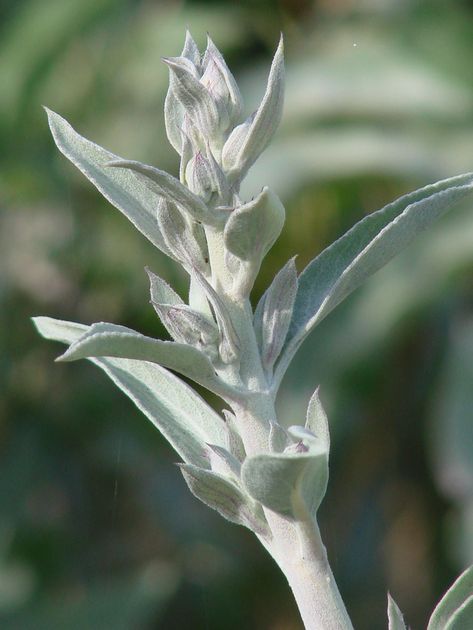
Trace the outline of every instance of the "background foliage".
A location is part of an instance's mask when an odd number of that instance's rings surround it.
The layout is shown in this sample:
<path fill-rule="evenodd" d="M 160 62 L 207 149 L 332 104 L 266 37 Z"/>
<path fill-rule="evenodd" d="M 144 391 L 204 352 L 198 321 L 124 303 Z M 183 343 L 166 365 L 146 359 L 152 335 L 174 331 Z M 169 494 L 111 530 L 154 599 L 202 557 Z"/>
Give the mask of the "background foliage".
<path fill-rule="evenodd" d="M 403 193 L 430 181 L 473 169 L 472 5 L 464 1 L 380 0 L 287 0 L 259 2 L 106 0 L 19 0 L 3 2 L 0 9 L 0 462 L 0 618 L 2 628 L 107 629 L 236 628 L 286 630 L 300 628 L 296 609 L 282 577 L 249 532 L 228 524 L 189 495 L 168 445 L 106 378 L 87 363 L 55 365 L 52 360 L 62 350 L 36 336 L 28 318 L 36 313 L 83 322 L 113 321 L 155 336 L 164 335 L 149 304 L 145 264 L 185 292 L 184 279 L 173 264 L 148 244 L 56 151 L 47 128 L 42 102 L 67 117 L 81 133 L 121 155 L 173 169 L 178 161 L 165 140 L 162 109 L 168 74 L 159 57 L 180 53 L 186 25 L 201 45 L 208 30 L 239 78 L 249 112 L 261 95 L 268 66 L 281 29 L 287 37 L 287 103 L 281 131 L 246 183 L 247 197 L 267 183 L 285 200 L 288 216 L 285 232 L 265 261 L 255 292 L 255 300 L 287 258 L 297 253 L 299 269 L 357 219 Z M 302 420 L 311 391 L 320 382 L 333 433 L 331 483 L 320 512 L 331 562 L 356 627 L 385 627 L 386 590 L 390 590 L 414 628 L 424 624 L 436 600 L 462 568 L 473 561 L 473 283 L 473 215 L 471 203 L 456 209 L 337 310 L 314 333 L 287 376 L 279 402 L 282 417 L 291 425 Z"/>

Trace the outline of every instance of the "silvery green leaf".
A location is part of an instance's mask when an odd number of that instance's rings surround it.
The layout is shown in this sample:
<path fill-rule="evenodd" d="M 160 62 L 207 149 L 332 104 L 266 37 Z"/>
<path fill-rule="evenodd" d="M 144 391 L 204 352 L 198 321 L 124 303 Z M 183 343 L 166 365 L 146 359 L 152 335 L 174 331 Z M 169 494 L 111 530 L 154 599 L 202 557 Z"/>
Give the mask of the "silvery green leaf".
<path fill-rule="evenodd" d="M 221 446 L 209 443 L 211 468 L 213 471 L 231 478 L 233 478 L 238 482 L 240 477 L 241 467 L 240 461 L 229 451 L 225 448 Z"/>
<path fill-rule="evenodd" d="M 327 451 L 314 441 L 308 448 L 301 443 L 297 449 L 290 452 L 266 454 L 262 454 L 246 458 L 242 466 L 241 475 L 244 487 L 253 498 L 264 506 L 276 512 L 297 520 L 305 520 L 310 516 L 314 517 L 326 490 L 326 483 L 328 472 Z"/>
<path fill-rule="evenodd" d="M 389 625 L 387 630 L 407 630 L 406 626 L 404 622 L 403 616 L 399 608 L 394 600 L 388 592 L 388 609 L 387 607 Z"/>
<path fill-rule="evenodd" d="M 241 437 L 236 426 L 236 419 L 233 413 L 227 409 L 223 409 L 222 412 L 225 419 L 227 430 L 227 440 L 226 449 L 236 457 L 238 461 L 243 462 L 246 456 L 245 448 Z"/>
<path fill-rule="evenodd" d="M 182 473 L 189 488 L 194 495 L 205 504 L 214 509 L 231 522 L 245 526 L 257 533 L 264 536 L 269 534 L 267 524 L 260 506 L 253 501 L 249 496 L 230 480 L 224 476 L 196 466 L 184 464 L 180 466 Z"/>
<path fill-rule="evenodd" d="M 207 244 L 199 237 L 198 229 L 201 227 L 196 224 L 194 226 L 181 212 L 175 204 L 167 201 L 163 198 L 159 198 L 157 202 L 156 209 L 157 221 L 171 256 L 181 263 L 188 271 L 190 267 L 195 267 L 207 274 L 209 270 L 207 259 L 209 254 L 205 249 Z"/>
<path fill-rule="evenodd" d="M 222 55 L 209 36 L 202 63 L 202 67 L 204 71 L 201 78 L 201 83 L 206 86 L 209 91 L 216 102 L 220 112 L 225 112 L 228 121 L 223 130 L 225 131 L 229 125 L 233 124 L 238 120 L 241 115 L 242 109 L 242 100 L 239 88 Z"/>
<path fill-rule="evenodd" d="M 105 323 L 99 323 L 90 326 L 80 339 L 74 342 L 64 354 L 58 357 L 57 361 L 69 361 L 93 357 L 113 357 L 130 359 L 155 363 L 176 371 L 192 379 L 212 391 L 222 396 L 231 396 L 237 391 L 226 385 L 217 377 L 209 360 L 202 352 L 191 346 L 173 342 L 158 340 L 145 336 L 123 326 Z"/>
<path fill-rule="evenodd" d="M 207 141 L 206 146 L 206 152 L 208 161 L 210 177 L 212 184 L 212 189 L 217 195 L 218 202 L 216 203 L 220 206 L 226 206 L 232 203 L 232 195 L 227 178 L 219 165 L 215 159 L 209 143 Z"/>
<path fill-rule="evenodd" d="M 261 299 L 262 305 L 257 307 L 255 314 L 255 327 L 260 343 L 260 347 L 263 366 L 267 370 L 271 370 L 283 346 L 291 320 L 293 307 L 297 289 L 297 272 L 294 258 L 291 258 L 275 277 L 272 283 Z"/>
<path fill-rule="evenodd" d="M 148 275 L 150 283 L 150 293 L 151 301 L 157 303 L 163 303 L 171 305 L 182 305 L 184 302 L 176 292 L 165 281 L 155 274 L 147 267 L 145 269 Z"/>
<path fill-rule="evenodd" d="M 211 305 L 221 336 L 221 341 L 219 347 L 220 356 L 224 364 L 232 363 L 238 360 L 240 351 L 240 341 L 234 327 L 227 309 L 220 297 L 216 291 L 199 271 L 195 269 L 193 274 L 195 279 L 201 286 L 205 292 L 208 300 Z"/>
<path fill-rule="evenodd" d="M 206 294 L 202 286 L 196 279 L 194 274 L 190 274 L 189 294 L 188 299 L 190 307 L 195 310 L 207 316 L 208 317 L 212 317 L 212 311 L 209 304 Z"/>
<path fill-rule="evenodd" d="M 206 223 L 214 223 L 212 216 L 204 202 L 195 194 L 185 186 L 177 179 L 162 170 L 141 163 L 137 161 L 118 160 L 109 162 L 108 166 L 120 169 L 127 169 L 132 171 L 140 181 L 142 181 L 152 191 L 156 194 L 175 204 L 183 211 L 189 214 L 194 220 Z"/>
<path fill-rule="evenodd" d="M 319 388 L 317 388 L 311 398 L 308 405 L 307 411 L 305 428 L 315 435 L 319 443 L 325 448 L 328 454 L 330 447 L 330 436 L 328 419 L 319 397 Z"/>
<path fill-rule="evenodd" d="M 206 468 L 210 468 L 208 442 L 224 446 L 228 441 L 229 432 L 223 419 L 216 413 L 185 383 L 166 369 L 153 363 L 120 358 L 90 358 L 91 361 L 103 370 L 161 432 L 185 462 Z M 47 317 L 38 317 L 33 320 L 36 327 L 43 337 L 69 344 L 76 343 L 89 328 L 84 325 L 52 319 Z"/>
<path fill-rule="evenodd" d="M 189 344 L 203 351 L 209 358 L 212 362 L 217 360 L 219 356 L 217 346 L 220 338 L 220 334 L 216 324 L 207 317 L 185 305 L 180 305 L 160 304 L 153 302 L 154 307 L 163 324 L 171 336 L 176 342 Z"/>
<path fill-rule="evenodd" d="M 179 170 L 179 178 L 180 182 L 184 185 L 186 184 L 185 172 L 188 164 L 193 155 L 192 144 L 188 135 L 186 131 L 186 125 L 183 121 L 181 132 L 182 139 L 181 156 Z"/>
<path fill-rule="evenodd" d="M 473 191 L 473 174 L 469 173 L 444 180 L 408 194 L 363 219 L 325 250 L 310 263 L 299 277 L 299 285 L 289 332 L 277 369 L 276 381 L 279 381 L 300 344 L 307 335 L 321 320 L 366 279 L 388 262 L 416 236 L 447 211 L 450 207 Z"/>
<path fill-rule="evenodd" d="M 430 618 L 428 625 L 427 630 L 465 630 L 473 627 L 473 564 L 461 574 L 440 601 L 434 610 Z"/>
<path fill-rule="evenodd" d="M 188 162 L 185 173 L 185 180 L 190 190 L 207 204 L 214 191 L 210 164 L 199 150 Z"/>
<path fill-rule="evenodd" d="M 129 219 L 133 225 L 159 249 L 167 254 L 169 252 L 159 231 L 155 215 L 156 197 L 143 182 L 138 181 L 129 171 L 108 169 L 106 165 L 111 161 L 123 159 L 79 135 L 66 120 L 57 114 L 46 108 L 51 131 L 56 144 L 59 149 L 92 183 L 101 192 L 105 198 Z"/>
<path fill-rule="evenodd" d="M 225 143 L 222 154 L 222 166 L 232 181 L 241 181 L 250 167 L 269 144 L 279 124 L 282 114 L 284 98 L 284 66 L 283 41 L 282 36 L 273 60 L 265 93 L 261 103 L 255 114 L 250 117 L 249 121 L 243 123 L 242 129 L 235 128 Z M 235 136 L 239 138 L 238 145 L 235 141 Z"/>
<path fill-rule="evenodd" d="M 271 422 L 270 426 L 269 437 L 269 449 L 271 452 L 282 453 L 287 446 L 289 441 L 287 431 L 277 422 Z"/>
<path fill-rule="evenodd" d="M 190 119 L 199 131 L 203 138 L 208 138 L 213 139 L 216 133 L 220 136 L 220 129 L 219 112 L 216 104 L 207 88 L 200 82 L 198 78 L 184 58 L 175 57 L 173 58 L 163 58 L 163 60 L 168 66 L 170 70 L 173 93 L 188 115 Z"/>
<path fill-rule="evenodd" d="M 183 149 L 181 132 L 183 123 L 184 116 L 183 109 L 174 93 L 174 81 L 173 74 L 171 73 L 169 86 L 164 105 L 164 112 L 166 132 L 170 143 L 179 154 L 183 153 Z M 187 59 L 194 65 L 196 74 L 200 73 L 200 53 L 196 44 L 188 30 L 187 29 L 186 34 L 184 47 L 181 56 Z"/>
<path fill-rule="evenodd" d="M 237 170 L 235 165 L 237 162 L 239 151 L 246 141 L 256 114 L 255 112 L 234 128 L 225 142 L 222 151 L 222 165 L 225 172 L 233 183 L 238 181 L 239 172 Z"/>
<path fill-rule="evenodd" d="M 284 224 L 285 216 L 284 207 L 275 193 L 265 186 L 260 194 L 249 202 L 234 209 L 225 225 L 224 236 L 225 245 L 228 251 L 244 261 L 261 261 L 279 236 Z"/>

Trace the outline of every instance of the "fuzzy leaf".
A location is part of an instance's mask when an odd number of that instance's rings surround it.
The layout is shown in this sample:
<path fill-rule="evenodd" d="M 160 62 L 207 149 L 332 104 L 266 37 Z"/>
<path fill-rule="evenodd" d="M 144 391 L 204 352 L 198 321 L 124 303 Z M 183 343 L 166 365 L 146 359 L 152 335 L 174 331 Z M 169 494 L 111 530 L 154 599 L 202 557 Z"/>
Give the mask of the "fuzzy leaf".
<path fill-rule="evenodd" d="M 52 134 L 58 148 L 94 185 L 108 201 L 124 214 L 138 230 L 163 252 L 168 253 L 164 240 L 159 231 L 156 216 L 156 197 L 143 182 L 138 181 L 131 173 L 124 170 L 109 169 L 106 165 L 112 161 L 123 159 L 79 135 L 65 119 L 50 110 L 46 109 Z"/>
<path fill-rule="evenodd" d="M 187 484 L 194 496 L 210 507 L 214 509 L 231 522 L 242 525 L 261 535 L 268 535 L 268 529 L 261 508 L 247 495 L 229 479 L 217 473 L 191 465 L 181 465 L 180 467 Z"/>
<path fill-rule="evenodd" d="M 217 360 L 219 356 L 217 346 L 220 338 L 220 334 L 217 325 L 211 319 L 186 305 L 178 305 L 158 304 L 153 302 L 154 307 L 163 324 L 173 339 L 177 342 L 188 344 L 193 346 L 205 353 L 211 361 Z"/>
<path fill-rule="evenodd" d="M 209 137 L 211 140 L 219 130 L 219 112 L 216 104 L 207 88 L 200 82 L 198 78 L 184 58 L 180 57 L 163 58 L 163 60 L 168 66 L 170 70 L 173 93 L 175 97 L 183 107 L 190 119 L 197 128 L 203 138 Z"/>
<path fill-rule="evenodd" d="M 277 380 L 279 381 L 300 344 L 313 328 L 355 289 L 371 275 L 387 263 L 419 234 L 454 205 L 473 191 L 473 174 L 469 173 L 441 181 L 408 194 L 363 219 L 314 259 L 301 274 L 287 341 L 277 368 Z"/>
<path fill-rule="evenodd" d="M 126 327 L 105 323 L 98 323 L 89 327 L 79 340 L 73 343 L 66 352 L 56 360 L 61 361 L 69 361 L 93 357 L 116 357 L 156 363 L 181 373 L 220 395 L 231 394 L 234 390 L 225 384 L 217 377 L 209 360 L 203 353 L 191 346 L 173 342 L 158 340 L 142 335 Z"/>
<path fill-rule="evenodd" d="M 209 443 L 211 468 L 215 472 L 234 479 L 238 483 L 240 479 L 241 465 L 240 461 L 229 451 L 221 446 Z"/>
<path fill-rule="evenodd" d="M 259 303 L 255 313 L 255 329 L 260 342 L 260 347 L 263 365 L 267 370 L 271 370 L 283 346 L 291 320 L 292 312 L 297 289 L 297 271 L 295 266 L 294 257 L 279 271 L 272 283 L 261 299 L 261 307 Z"/>
<path fill-rule="evenodd" d="M 155 274 L 146 266 L 145 271 L 147 272 L 150 282 L 150 293 L 151 301 L 157 303 L 163 303 L 171 305 L 180 305 L 184 304 L 183 300 L 180 297 L 165 281 Z"/>
<path fill-rule="evenodd" d="M 428 624 L 427 630 L 465 630 L 473 627 L 473 564 L 459 576 L 440 601 L 434 610 Z"/>
<path fill-rule="evenodd" d="M 171 256 L 181 264 L 188 272 L 191 267 L 196 267 L 204 273 L 208 273 L 209 269 L 206 260 L 208 258 L 207 243 L 201 238 L 202 235 L 199 230 L 200 226 L 194 222 L 190 223 L 175 204 L 167 201 L 163 198 L 160 198 L 157 203 L 156 208 L 157 221 Z"/>
<path fill-rule="evenodd" d="M 284 63 L 283 40 L 281 36 L 280 43 L 273 59 L 264 96 L 258 110 L 249 119 L 233 130 L 224 146 L 222 154 L 222 165 L 232 181 L 241 181 L 250 167 L 269 144 L 279 124 L 282 114 L 284 98 Z"/>
<path fill-rule="evenodd" d="M 259 264 L 280 234 L 284 224 L 285 216 L 284 206 L 276 195 L 266 187 L 257 197 L 249 202 L 236 208 L 231 214 L 225 226 L 224 235 L 225 246 L 232 254 L 245 261 L 257 261 Z"/>
<path fill-rule="evenodd" d="M 109 167 L 129 170 L 153 192 L 176 204 L 183 212 L 187 213 L 196 221 L 207 223 L 211 223 L 215 222 L 205 204 L 197 195 L 192 192 L 178 180 L 164 171 L 148 165 L 143 164 L 137 161 L 125 160 L 115 160 L 108 163 Z"/>
<path fill-rule="evenodd" d="M 308 405 L 305 428 L 312 432 L 316 437 L 321 445 L 329 452 L 330 448 L 330 437 L 328 419 L 319 397 L 319 388 L 317 388 L 311 398 Z"/>
<path fill-rule="evenodd" d="M 174 88 L 175 81 L 171 72 L 169 87 L 165 101 L 164 110 L 166 133 L 171 144 L 180 155 L 183 151 L 182 140 L 182 130 L 184 114 L 183 109 L 174 93 L 175 87 Z M 196 44 L 188 30 L 187 29 L 186 34 L 184 47 L 181 56 L 189 60 L 196 68 L 197 73 L 200 66 L 200 53 Z"/>
<path fill-rule="evenodd" d="M 314 516 L 326 491 L 327 465 L 327 452 L 317 444 L 312 444 L 299 452 L 291 452 L 267 454 L 262 454 L 247 458 L 242 465 L 241 477 L 245 488 L 250 495 L 264 506 L 274 511 L 297 520 L 305 520 L 308 515 Z"/>
<path fill-rule="evenodd" d="M 228 430 L 222 418 L 217 414 L 185 383 L 166 369 L 153 363 L 127 359 L 109 358 L 89 358 L 92 362 L 102 369 L 160 431 L 185 462 L 206 468 L 210 468 L 208 442 L 223 446 L 228 442 Z M 77 342 L 89 328 L 84 325 L 52 319 L 47 317 L 38 317 L 33 320 L 36 327 L 43 337 L 69 344 Z"/>
<path fill-rule="evenodd" d="M 219 350 L 222 361 L 227 364 L 234 362 L 239 359 L 240 347 L 240 341 L 234 327 L 227 309 L 225 305 L 218 294 L 215 290 L 200 272 L 196 269 L 193 273 L 193 276 L 203 289 L 211 306 L 221 334 L 221 341 L 219 346 Z"/>
<path fill-rule="evenodd" d="M 202 63 L 204 71 L 201 79 L 201 83 L 206 86 L 217 104 L 222 118 L 223 112 L 228 122 L 222 130 L 226 131 L 229 125 L 233 124 L 239 119 L 242 109 L 242 100 L 239 88 L 222 55 L 209 36 L 207 46 Z"/>
<path fill-rule="evenodd" d="M 406 626 L 404 622 L 403 616 L 399 608 L 394 600 L 388 592 L 388 609 L 387 607 L 389 625 L 388 626 L 388 630 L 407 630 Z"/>

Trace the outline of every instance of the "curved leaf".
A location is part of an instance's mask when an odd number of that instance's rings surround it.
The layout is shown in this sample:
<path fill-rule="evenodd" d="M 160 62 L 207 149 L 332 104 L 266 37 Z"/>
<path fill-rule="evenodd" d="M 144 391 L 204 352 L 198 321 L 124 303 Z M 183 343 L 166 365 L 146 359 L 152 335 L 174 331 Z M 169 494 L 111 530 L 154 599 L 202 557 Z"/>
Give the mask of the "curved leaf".
<path fill-rule="evenodd" d="M 190 490 L 196 497 L 208 506 L 214 509 L 227 520 L 244 526 L 261 535 L 268 535 L 268 528 L 261 507 L 256 503 L 234 483 L 223 475 L 191 465 L 180 465 L 181 471 Z"/>
<path fill-rule="evenodd" d="M 93 357 L 113 357 L 130 359 L 155 363 L 176 371 L 192 379 L 212 391 L 222 396 L 235 394 L 236 390 L 222 382 L 216 374 L 209 360 L 202 352 L 191 346 L 184 344 L 154 339 L 140 334 L 126 327 L 107 323 L 98 323 L 89 327 L 85 333 L 71 345 L 67 351 L 56 360 L 61 361 L 70 361 Z"/>
<path fill-rule="evenodd" d="M 387 608 L 388 616 L 388 620 L 389 624 L 388 626 L 388 630 L 407 630 L 402 614 L 399 608 L 394 600 L 388 592 L 388 610 Z"/>
<path fill-rule="evenodd" d="M 228 430 L 222 418 L 209 407 L 205 401 L 180 379 L 161 366 L 152 363 L 127 359 L 109 358 L 89 358 L 92 362 L 103 370 L 121 390 L 125 393 L 166 438 L 184 461 L 209 469 L 210 464 L 208 443 L 225 446 L 228 441 Z M 52 319 L 47 317 L 38 317 L 33 319 L 35 326 L 43 337 L 73 345 L 89 328 L 80 324 Z"/>
<path fill-rule="evenodd" d="M 464 571 L 449 589 L 434 610 L 430 618 L 427 630 L 465 630 L 473 627 L 473 565 Z"/>
<path fill-rule="evenodd" d="M 459 201 L 473 191 L 473 174 L 469 173 L 441 181 L 408 194 L 363 219 L 314 259 L 301 274 L 290 327 L 287 340 L 277 367 L 277 381 L 280 381 L 290 361 L 303 340 L 315 326 L 355 289 L 371 275 L 386 264 L 416 236 Z"/>
<path fill-rule="evenodd" d="M 56 144 L 59 149 L 94 185 L 103 195 L 106 199 L 128 218 L 139 231 L 164 253 L 168 253 L 168 249 L 159 230 L 156 217 L 156 196 L 144 183 L 137 180 L 133 173 L 124 169 L 113 169 L 106 166 L 109 162 L 123 159 L 79 135 L 65 119 L 45 107 L 48 117 L 49 125 Z"/>
<path fill-rule="evenodd" d="M 327 450 L 318 446 L 312 445 L 301 452 L 290 452 L 266 454 L 262 454 L 247 458 L 242 465 L 241 475 L 244 487 L 252 497 L 266 507 L 276 512 L 297 520 L 306 518 L 308 513 L 314 517 L 325 493 L 328 474 Z"/>

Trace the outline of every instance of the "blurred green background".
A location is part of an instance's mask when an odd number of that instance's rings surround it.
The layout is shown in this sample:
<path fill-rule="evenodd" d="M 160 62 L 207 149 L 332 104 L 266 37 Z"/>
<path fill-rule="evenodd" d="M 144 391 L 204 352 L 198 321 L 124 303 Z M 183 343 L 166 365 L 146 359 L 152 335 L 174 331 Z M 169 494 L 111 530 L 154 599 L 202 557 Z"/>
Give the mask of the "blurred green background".
<path fill-rule="evenodd" d="M 145 264 L 185 292 L 185 279 L 177 268 L 136 232 L 54 148 L 41 103 L 61 113 L 83 134 L 116 153 L 175 171 L 178 160 L 165 139 L 162 108 L 168 77 L 160 56 L 179 54 L 187 26 L 202 47 L 208 30 L 239 80 L 249 113 L 261 97 L 270 60 L 281 30 L 286 36 L 287 96 L 284 119 L 276 140 L 256 165 L 244 188 L 248 196 L 269 183 L 287 204 L 287 227 L 266 261 L 254 292 L 255 301 L 284 262 L 297 253 L 298 269 L 358 219 L 405 192 L 444 177 L 473 170 L 473 7 L 463 0 L 282 0 L 276 1 L 4 0 L 0 5 L 0 623 L 1 629 L 201 629 L 295 630 L 302 626 L 284 578 L 249 532 L 228 523 L 191 497 L 174 462 L 178 459 L 158 433 L 105 376 L 88 363 L 53 364 L 62 347 L 38 338 L 28 318 L 38 314 L 84 322 L 113 321 L 155 336 L 164 334 L 149 303 Z M 389 588 L 413 628 L 423 628 L 435 601 L 473 556 L 473 205 L 473 198 L 440 222 L 333 313 L 307 341 L 286 378 L 279 400 L 282 419 L 301 424 L 310 394 L 319 383 L 332 427 L 331 483 L 319 515 L 332 566 L 357 628 L 386 628 L 386 592 Z"/>

